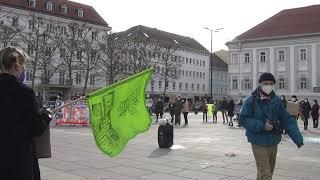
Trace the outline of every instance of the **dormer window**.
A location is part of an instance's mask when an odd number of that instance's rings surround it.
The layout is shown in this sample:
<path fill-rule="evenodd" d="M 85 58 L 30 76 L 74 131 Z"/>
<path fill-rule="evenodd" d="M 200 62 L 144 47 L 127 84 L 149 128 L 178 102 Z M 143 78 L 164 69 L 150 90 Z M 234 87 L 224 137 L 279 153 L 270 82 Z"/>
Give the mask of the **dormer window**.
<path fill-rule="evenodd" d="M 47 4 L 46 8 L 48 11 L 52 11 L 53 7 L 53 5 L 51 1 L 48 1 Z"/>
<path fill-rule="evenodd" d="M 66 14 L 67 14 L 68 10 L 67 6 L 64 4 L 61 6 L 61 13 Z"/>
<path fill-rule="evenodd" d="M 81 9 L 78 9 L 78 17 L 83 17 L 84 15 L 83 9 L 79 8 Z"/>
<path fill-rule="evenodd" d="M 29 0 L 29 6 L 31 7 L 35 7 L 36 5 L 36 0 Z"/>

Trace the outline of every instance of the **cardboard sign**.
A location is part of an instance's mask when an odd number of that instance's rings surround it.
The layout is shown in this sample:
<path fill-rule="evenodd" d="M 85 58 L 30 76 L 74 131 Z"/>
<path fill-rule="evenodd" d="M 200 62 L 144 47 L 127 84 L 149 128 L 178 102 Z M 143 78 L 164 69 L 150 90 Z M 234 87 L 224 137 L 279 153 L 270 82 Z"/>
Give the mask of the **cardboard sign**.
<path fill-rule="evenodd" d="M 292 102 L 288 102 L 287 105 L 287 110 L 289 113 L 290 114 L 295 116 L 299 116 L 298 115 L 300 112 L 299 104 L 294 103 Z"/>

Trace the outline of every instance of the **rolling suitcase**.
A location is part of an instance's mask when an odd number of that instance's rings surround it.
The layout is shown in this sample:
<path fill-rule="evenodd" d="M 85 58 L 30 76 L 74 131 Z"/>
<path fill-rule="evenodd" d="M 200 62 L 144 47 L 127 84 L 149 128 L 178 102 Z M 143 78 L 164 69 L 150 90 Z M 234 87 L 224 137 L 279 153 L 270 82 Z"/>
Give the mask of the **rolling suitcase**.
<path fill-rule="evenodd" d="M 158 130 L 158 144 L 160 148 L 168 148 L 172 147 L 173 143 L 173 125 L 168 122 L 170 121 L 168 121 L 164 124 L 160 124 Z"/>

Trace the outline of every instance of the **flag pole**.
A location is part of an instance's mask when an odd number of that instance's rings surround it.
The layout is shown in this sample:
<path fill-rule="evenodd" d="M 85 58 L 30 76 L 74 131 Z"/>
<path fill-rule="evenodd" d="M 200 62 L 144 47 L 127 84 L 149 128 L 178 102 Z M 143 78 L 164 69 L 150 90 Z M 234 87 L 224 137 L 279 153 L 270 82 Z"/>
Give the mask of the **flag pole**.
<path fill-rule="evenodd" d="M 53 113 L 54 113 L 64 108 L 80 101 L 87 99 L 89 96 L 90 95 L 86 95 L 86 96 L 81 97 L 77 99 L 66 104 L 64 104 L 64 105 L 50 111 L 48 112 Z"/>

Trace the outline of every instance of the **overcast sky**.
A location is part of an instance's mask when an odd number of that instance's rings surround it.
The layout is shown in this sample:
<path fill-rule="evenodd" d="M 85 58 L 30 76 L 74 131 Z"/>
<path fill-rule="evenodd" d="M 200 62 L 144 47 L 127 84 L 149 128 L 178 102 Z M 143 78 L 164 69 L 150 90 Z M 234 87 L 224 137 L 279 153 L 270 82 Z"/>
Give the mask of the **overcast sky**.
<path fill-rule="evenodd" d="M 191 37 L 197 40 L 210 51 L 210 33 L 203 28 L 208 27 L 212 29 L 221 28 L 225 28 L 220 33 L 214 33 L 213 40 L 213 50 L 228 49 L 224 44 L 242 33 L 284 9 L 320 4 L 320 0 L 218 0 L 130 0 L 72 0 L 74 1 L 90 5 L 94 7 L 97 11 L 107 22 L 113 29 L 114 32 L 123 31 L 131 27 L 138 25 L 142 25 L 155 28 L 173 33 Z"/>

